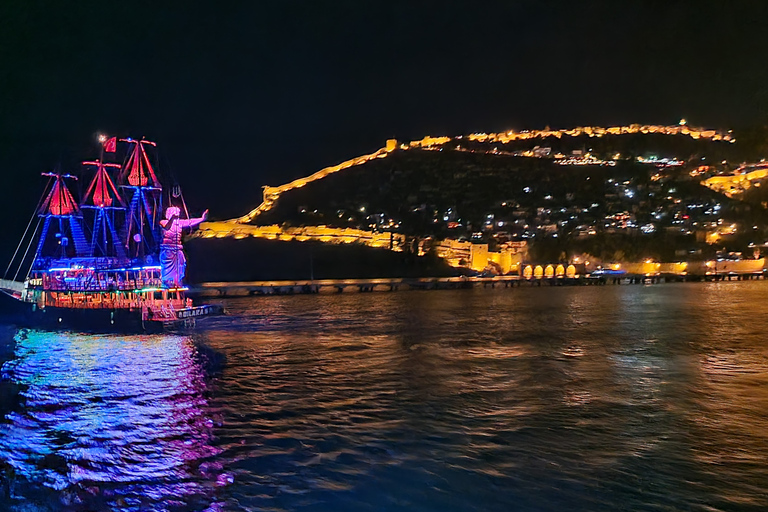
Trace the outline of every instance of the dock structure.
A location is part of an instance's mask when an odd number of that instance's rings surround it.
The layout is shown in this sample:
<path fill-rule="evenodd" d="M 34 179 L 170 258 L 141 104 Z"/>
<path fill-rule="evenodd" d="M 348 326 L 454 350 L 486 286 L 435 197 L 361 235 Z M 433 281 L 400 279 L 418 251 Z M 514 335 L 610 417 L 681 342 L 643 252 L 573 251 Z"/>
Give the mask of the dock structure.
<path fill-rule="evenodd" d="M 190 291 L 201 295 L 233 296 L 256 295 L 267 295 L 332 292 L 339 293 L 353 291 L 363 292 L 408 290 L 421 289 L 447 289 L 470 288 L 481 282 L 486 286 L 496 286 L 509 287 L 524 281 L 518 276 L 471 277 L 461 276 L 457 277 L 390 278 L 336 279 L 255 281 L 227 282 L 214 282 L 202 283 L 191 288 Z"/>
<path fill-rule="evenodd" d="M 191 287 L 189 293 L 204 296 L 223 296 L 277 295 L 297 294 L 422 290 L 474 288 L 480 286 L 487 288 L 509 288 L 517 286 L 559 286 L 641 284 L 652 284 L 672 282 L 711 281 L 727 281 L 765 279 L 764 272 L 740 273 L 694 274 L 663 274 L 581 275 L 573 277 L 527 278 L 518 275 L 441 277 L 333 279 L 251 281 L 221 282 L 206 282 Z"/>

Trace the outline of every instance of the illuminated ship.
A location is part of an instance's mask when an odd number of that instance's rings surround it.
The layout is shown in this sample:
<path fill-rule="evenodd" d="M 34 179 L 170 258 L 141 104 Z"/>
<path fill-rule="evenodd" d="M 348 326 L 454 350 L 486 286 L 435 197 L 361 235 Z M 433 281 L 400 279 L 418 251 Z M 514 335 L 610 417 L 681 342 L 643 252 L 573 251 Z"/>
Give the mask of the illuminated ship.
<path fill-rule="evenodd" d="M 187 209 L 179 188 L 164 189 L 150 161 L 150 153 L 156 145 L 146 140 L 119 139 L 127 150 L 123 165 L 104 162 L 105 153 L 117 153 L 118 139 L 101 136 L 101 158 L 83 163 L 93 174 L 89 185 L 78 203 L 68 187 L 77 177 L 59 172 L 42 174 L 50 179 L 47 187 L 4 276 L 17 261 L 16 272 L 12 279 L 0 279 L 0 290 L 16 299 L 23 309 L 18 323 L 50 329 L 72 329 L 88 331 L 154 331 L 193 326 L 196 318 L 221 313 L 221 306 L 195 304 L 186 296 L 183 281 L 186 261 L 181 244 L 182 230 L 192 228 L 204 220 L 207 214 L 194 220 L 180 213 Z M 21 271 L 26 271 L 24 281 L 18 280 Z"/>

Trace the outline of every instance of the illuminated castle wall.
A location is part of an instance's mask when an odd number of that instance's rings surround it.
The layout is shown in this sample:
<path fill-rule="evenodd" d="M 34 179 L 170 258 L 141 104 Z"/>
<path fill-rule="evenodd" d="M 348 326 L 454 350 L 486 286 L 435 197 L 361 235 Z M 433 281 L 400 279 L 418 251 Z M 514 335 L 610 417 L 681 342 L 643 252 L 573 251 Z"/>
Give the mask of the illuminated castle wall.
<path fill-rule="evenodd" d="M 615 127 L 578 127 L 570 129 L 552 130 L 537 130 L 516 132 L 512 130 L 501 133 L 477 133 L 466 136 L 470 140 L 484 142 L 497 142 L 506 143 L 512 141 L 551 137 L 561 138 L 565 136 L 575 137 L 585 135 L 592 137 L 601 137 L 605 135 L 646 134 L 680 135 L 689 136 L 694 139 L 710 139 L 714 141 L 721 141 L 736 142 L 730 134 L 714 130 L 691 127 L 685 124 L 667 126 L 659 125 L 648 125 L 632 124 L 627 126 Z"/>
<path fill-rule="evenodd" d="M 735 170 L 733 174 L 716 176 L 711 177 L 703 181 L 702 184 L 729 197 L 740 194 L 747 190 L 753 186 L 760 186 L 759 181 L 768 177 L 768 164 L 742 167 Z"/>
<path fill-rule="evenodd" d="M 401 234 L 392 232 L 376 232 L 360 230 L 352 228 L 333 228 L 325 226 L 312 226 L 283 228 L 277 225 L 257 226 L 227 222 L 209 222 L 199 236 L 206 238 L 230 238 L 241 239 L 249 237 L 286 241 L 315 241 L 340 244 L 358 243 L 378 248 L 386 248 L 398 252 L 403 250 L 405 243 L 405 236 Z"/>
<path fill-rule="evenodd" d="M 523 261 L 527 254 L 527 242 L 509 242 L 500 246 L 498 251 L 489 251 L 488 244 L 474 244 L 468 241 L 461 241 L 450 239 L 439 241 L 437 248 L 437 254 L 453 267 L 463 267 L 478 271 L 482 271 L 491 266 L 503 274 L 512 273 L 519 273 Z"/>

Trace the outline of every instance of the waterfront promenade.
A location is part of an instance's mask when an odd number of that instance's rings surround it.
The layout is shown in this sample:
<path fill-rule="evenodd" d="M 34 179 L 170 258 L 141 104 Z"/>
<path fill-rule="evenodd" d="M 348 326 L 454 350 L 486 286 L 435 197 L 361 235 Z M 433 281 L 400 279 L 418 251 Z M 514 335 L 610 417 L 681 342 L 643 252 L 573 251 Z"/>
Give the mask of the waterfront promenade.
<path fill-rule="evenodd" d="M 665 282 L 720 281 L 766 279 L 763 271 L 745 273 L 727 272 L 707 274 L 634 274 L 596 273 L 572 277 L 556 277 L 526 278 L 518 275 L 439 277 L 403 278 L 333 279 L 213 282 L 201 283 L 190 288 L 189 293 L 204 296 L 286 295 L 291 294 L 360 292 L 411 290 L 425 290 L 471 288 L 479 286 L 486 287 L 543 286 L 559 286 L 641 284 L 653 284 Z"/>

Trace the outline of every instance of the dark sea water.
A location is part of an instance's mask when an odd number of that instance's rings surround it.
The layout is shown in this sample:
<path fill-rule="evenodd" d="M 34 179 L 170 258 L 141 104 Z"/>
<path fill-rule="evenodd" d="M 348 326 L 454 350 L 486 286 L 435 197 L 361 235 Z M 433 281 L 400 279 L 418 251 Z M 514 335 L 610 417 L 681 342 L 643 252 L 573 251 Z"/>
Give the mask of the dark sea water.
<path fill-rule="evenodd" d="M 559 288 L 529 288 L 267 297 L 229 300 L 230 316 L 209 320 L 192 336 L 103 336 L 0 330 L 0 475 L 0 510 L 339 511 L 463 511 L 768 510 L 768 282 L 741 282 Z"/>

